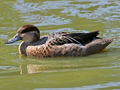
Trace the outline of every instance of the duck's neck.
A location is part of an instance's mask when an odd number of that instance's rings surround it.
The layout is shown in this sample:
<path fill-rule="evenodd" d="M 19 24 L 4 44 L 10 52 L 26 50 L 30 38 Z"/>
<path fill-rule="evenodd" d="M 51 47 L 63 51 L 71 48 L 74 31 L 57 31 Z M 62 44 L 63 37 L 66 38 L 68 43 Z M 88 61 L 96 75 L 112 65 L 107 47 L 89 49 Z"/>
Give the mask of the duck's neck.
<path fill-rule="evenodd" d="M 19 46 L 19 53 L 25 55 L 27 55 L 26 50 L 28 46 L 35 46 L 45 44 L 48 38 L 49 37 L 44 37 L 40 38 L 37 42 L 23 42 L 25 41 L 21 42 L 21 44 Z"/>
<path fill-rule="evenodd" d="M 28 46 L 32 46 L 41 45 L 42 43 L 40 40 L 36 42 L 23 42 L 25 41 L 21 42 L 21 44 L 19 46 L 19 53 L 23 55 L 27 55 L 26 50 Z"/>
<path fill-rule="evenodd" d="M 22 41 L 24 42 L 21 42 L 20 46 L 19 44 L 19 53 L 23 55 L 27 55 L 26 52 L 26 48 L 31 44 L 26 42 Z"/>

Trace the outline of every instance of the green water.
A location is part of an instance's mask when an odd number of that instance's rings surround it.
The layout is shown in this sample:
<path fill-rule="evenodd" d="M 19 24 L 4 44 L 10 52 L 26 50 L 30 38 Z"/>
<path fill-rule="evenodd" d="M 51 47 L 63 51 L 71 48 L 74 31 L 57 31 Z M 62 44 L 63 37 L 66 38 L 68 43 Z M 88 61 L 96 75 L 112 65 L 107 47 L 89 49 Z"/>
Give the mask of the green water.
<path fill-rule="evenodd" d="M 118 0 L 65 0 L 40 0 L 1 0 L 0 3 L 0 90 L 97 90 L 119 90 L 120 88 L 120 47 L 119 43 L 120 39 L 119 40 L 120 32 L 120 1 Z M 96 30 L 100 30 L 100 34 L 99 36 L 104 38 L 107 37 L 117 37 L 119 38 L 112 43 L 102 52 L 84 57 L 72 57 L 50 58 L 28 58 L 25 56 L 20 56 L 18 52 L 18 47 L 21 41 L 9 45 L 5 45 L 5 41 L 9 39 L 14 36 L 18 28 L 25 24 L 34 24 L 39 28 L 41 32 L 41 36 L 49 33 L 62 31 L 71 32 L 88 32 Z"/>

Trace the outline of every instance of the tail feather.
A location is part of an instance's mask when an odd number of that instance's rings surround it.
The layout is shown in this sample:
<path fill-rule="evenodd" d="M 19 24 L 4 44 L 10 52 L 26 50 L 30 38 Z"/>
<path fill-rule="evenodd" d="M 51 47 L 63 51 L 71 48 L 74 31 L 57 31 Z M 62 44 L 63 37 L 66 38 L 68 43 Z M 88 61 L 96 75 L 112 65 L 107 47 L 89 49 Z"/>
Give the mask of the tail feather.
<path fill-rule="evenodd" d="M 94 40 L 88 44 L 86 46 L 86 51 L 85 55 L 87 55 L 99 52 L 106 48 L 110 43 L 116 39 L 118 38 L 104 38 L 102 39 L 98 39 Z"/>

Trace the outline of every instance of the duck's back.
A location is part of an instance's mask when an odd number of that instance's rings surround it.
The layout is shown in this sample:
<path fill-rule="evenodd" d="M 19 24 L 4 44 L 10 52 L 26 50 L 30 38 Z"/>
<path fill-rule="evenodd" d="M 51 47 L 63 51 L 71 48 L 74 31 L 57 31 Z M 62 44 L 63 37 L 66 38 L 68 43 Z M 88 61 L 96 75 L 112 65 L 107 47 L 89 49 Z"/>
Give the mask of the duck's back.
<path fill-rule="evenodd" d="M 70 33 L 62 32 L 52 33 L 42 37 L 41 39 L 43 38 L 47 38 L 46 41 L 45 40 L 41 40 L 47 42 L 48 42 L 52 44 L 53 45 L 61 45 L 70 43 L 81 44 L 83 45 L 88 43 L 92 41 L 94 39 L 99 38 L 97 36 L 99 33 L 99 31 L 93 31 L 95 32 L 85 33 Z"/>

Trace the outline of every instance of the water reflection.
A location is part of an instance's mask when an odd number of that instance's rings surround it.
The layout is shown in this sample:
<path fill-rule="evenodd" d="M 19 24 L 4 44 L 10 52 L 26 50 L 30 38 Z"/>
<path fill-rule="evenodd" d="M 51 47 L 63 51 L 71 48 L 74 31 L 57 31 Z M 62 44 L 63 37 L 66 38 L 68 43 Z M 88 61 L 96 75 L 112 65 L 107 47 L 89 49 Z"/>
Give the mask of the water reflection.
<path fill-rule="evenodd" d="M 32 64 L 24 65 L 24 64 L 20 66 L 20 71 L 21 69 L 20 74 L 29 74 L 42 72 L 46 72 L 51 71 L 50 69 L 51 68 L 46 65 L 40 65 Z M 53 71 L 54 70 L 52 70 L 52 71 Z"/>
<path fill-rule="evenodd" d="M 83 69 L 86 67 L 84 66 L 76 65 L 51 65 L 47 64 L 49 65 L 45 65 L 31 64 L 26 64 L 28 65 L 23 64 L 21 65 L 20 66 L 20 74 L 30 74 L 44 72 L 58 72 L 69 71 L 73 71 L 71 70 L 75 71 L 73 70 Z M 94 66 L 86 66 L 87 67 L 86 68 L 91 67 L 90 68 L 96 67 Z"/>
<path fill-rule="evenodd" d="M 69 61 L 67 57 L 57 58 L 41 58 L 31 57 L 27 57 L 27 59 L 26 64 L 24 64 L 20 65 L 20 74 L 30 74 L 44 72 L 64 72 L 69 71 L 86 70 L 95 70 L 108 69 L 118 68 L 120 67 L 119 63 L 116 63 L 120 61 L 115 61 L 116 60 L 119 58 L 119 54 L 113 52 L 116 52 L 111 49 L 109 50 L 115 54 L 113 55 L 112 53 L 112 55 L 108 53 L 108 54 L 107 56 L 107 52 L 103 54 L 94 55 L 88 56 L 90 58 L 84 57 L 73 57 L 69 58 Z M 110 60 L 105 60 L 104 57 L 108 58 Z M 25 57 L 21 57 L 19 58 L 23 58 Z M 113 60 L 114 59 L 114 62 Z"/>
<path fill-rule="evenodd" d="M 111 67 L 111 69 L 115 68 L 119 68 L 120 66 L 116 65 L 115 64 L 117 63 L 112 63 L 115 65 L 113 66 L 109 66 L 108 64 L 104 65 L 83 65 L 85 66 L 79 65 L 69 65 L 71 64 L 67 65 L 46 65 L 32 64 L 24 64 L 20 65 L 20 74 L 30 74 L 44 72 L 62 72 L 69 71 L 84 70 L 95 70 L 99 69 L 97 70 L 102 69 L 110 69 Z"/>

